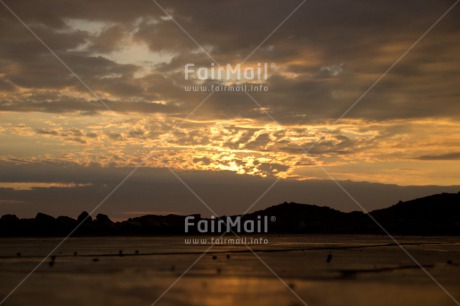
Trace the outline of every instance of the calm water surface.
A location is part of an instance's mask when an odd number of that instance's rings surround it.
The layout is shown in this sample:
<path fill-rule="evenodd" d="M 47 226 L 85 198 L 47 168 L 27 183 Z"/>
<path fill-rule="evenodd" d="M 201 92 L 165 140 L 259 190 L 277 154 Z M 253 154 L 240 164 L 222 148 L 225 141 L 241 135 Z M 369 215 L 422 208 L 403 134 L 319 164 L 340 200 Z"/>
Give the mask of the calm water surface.
<path fill-rule="evenodd" d="M 55 260 L 45 257 L 61 241 L 57 238 L 40 238 L 0 239 L 0 299 L 6 296 L 45 258 L 42 264 L 2 305 L 257 305 L 428 305 L 456 305 L 455 300 L 460 300 L 460 237 L 396 237 L 407 251 L 424 267 L 425 271 L 387 237 L 381 236 L 263 236 L 263 244 L 241 245 L 217 245 L 210 248 L 211 237 L 196 237 L 207 240 L 208 244 L 200 245 L 187 244 L 184 237 L 121 237 L 71 238 L 55 251 Z M 246 241 L 250 241 L 261 237 L 248 237 Z M 439 284 L 435 283 L 427 273 L 431 275 Z"/>

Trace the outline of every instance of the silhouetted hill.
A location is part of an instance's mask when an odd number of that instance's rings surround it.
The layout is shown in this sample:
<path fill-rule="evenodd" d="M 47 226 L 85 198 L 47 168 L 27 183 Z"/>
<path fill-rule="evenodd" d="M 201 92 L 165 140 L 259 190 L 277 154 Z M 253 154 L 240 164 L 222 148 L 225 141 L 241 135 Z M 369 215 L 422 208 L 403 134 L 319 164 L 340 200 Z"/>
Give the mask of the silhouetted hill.
<path fill-rule="evenodd" d="M 422 235 L 437 234 L 443 235 L 456 234 L 460 234 L 460 193 L 454 194 L 443 193 L 405 202 L 401 202 L 388 208 L 372 211 L 371 213 L 390 233 L 394 232 L 402 234 L 418 234 Z"/>
<path fill-rule="evenodd" d="M 270 232 L 285 233 L 353 233 L 364 232 L 369 219 L 363 212 L 356 212 L 346 213 L 330 208 L 329 207 L 285 202 L 286 203 L 270 207 L 264 210 L 255 212 L 247 215 L 243 219 L 254 219 L 258 215 L 271 217 L 275 216 L 276 220 L 269 224 Z"/>
<path fill-rule="evenodd" d="M 107 215 L 99 214 L 93 219 L 87 212 L 83 212 L 75 219 L 63 216 L 56 218 L 39 212 L 34 219 L 20 219 L 13 215 L 5 215 L 0 218 L 0 236 L 65 236 L 81 223 L 73 235 L 78 236 L 157 235 L 183 235 L 185 221 L 188 216 L 170 215 L 165 216 L 149 215 L 133 218 L 120 222 L 113 222 Z M 258 221 L 268 219 L 268 233 L 294 233 L 305 234 L 309 233 L 352 234 L 383 234 L 382 230 L 375 224 L 367 214 L 360 212 L 345 213 L 328 207 L 294 203 L 283 203 L 263 210 L 248 214 L 242 217 L 242 222 L 249 220 Z M 417 235 L 460 235 L 460 193 L 452 194 L 443 193 L 396 204 L 388 208 L 371 211 L 370 215 L 392 234 Z M 225 216 L 214 219 L 203 219 L 198 215 L 192 215 L 195 224 L 202 220 L 209 223 L 227 219 Z M 199 234 L 198 228 L 191 228 L 189 234 Z M 239 216 L 230 216 L 230 220 L 234 220 Z"/>

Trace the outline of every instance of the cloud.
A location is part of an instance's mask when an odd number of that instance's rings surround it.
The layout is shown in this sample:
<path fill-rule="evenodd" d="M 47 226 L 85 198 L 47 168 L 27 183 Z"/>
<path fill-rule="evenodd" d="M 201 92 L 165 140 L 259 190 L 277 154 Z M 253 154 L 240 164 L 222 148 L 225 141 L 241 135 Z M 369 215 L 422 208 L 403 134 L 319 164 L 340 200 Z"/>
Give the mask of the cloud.
<path fill-rule="evenodd" d="M 10 169 L 7 180 L 41 177 L 43 170 L 51 178 L 57 174 L 55 182 L 80 183 L 63 175 L 58 167 L 69 166 L 71 175 L 92 173 L 89 168 L 118 177 L 120 169 L 136 166 L 145 160 L 146 173 L 163 177 L 166 166 L 203 180 L 200 188 L 212 183 L 214 175 L 247 182 L 234 190 L 258 188 L 276 176 L 294 187 L 294 181 L 317 181 L 325 178 L 312 166 L 315 160 L 342 180 L 389 182 L 405 185 L 459 184 L 452 162 L 458 159 L 459 114 L 460 36 L 458 30 L 460 23 L 453 10 L 427 35 L 340 121 L 336 121 L 420 36 L 451 5 L 451 1 L 353 1 L 331 0 L 305 3 L 247 59 L 246 66 L 261 63 L 276 64 L 265 83 L 269 91 L 250 93 L 253 98 L 241 92 L 216 92 L 203 102 L 210 92 L 186 92 L 183 86 L 220 84 L 213 81 L 184 80 L 184 64 L 208 67 L 214 62 L 206 53 L 222 64 L 236 64 L 244 60 L 298 4 L 298 0 L 278 1 L 198 1 L 172 0 L 162 5 L 206 51 L 187 36 L 163 10 L 150 1 L 73 1 L 42 0 L 39 7 L 32 0 L 20 0 L 7 3 L 94 92 L 95 96 L 4 8 L 0 6 L 0 140 L 3 145 L 0 152 L 0 165 Z M 104 194 L 107 177 L 101 177 L 99 183 L 55 191 L 64 196 L 74 196 L 70 189 L 85 193 L 71 201 L 86 201 L 90 194 L 96 198 Z M 41 205 L 52 198 L 48 190 L 36 189 L 17 193 L 13 190 L 4 191 L 6 199 L 13 195 L 42 196 Z M 184 207 L 178 204 L 185 196 L 174 202 L 165 193 L 160 199 L 182 211 Z M 11 169 L 23 166 L 31 170 L 19 177 Z M 143 183 L 139 188 L 131 186 L 137 193 L 149 188 Z M 331 198 L 303 198 L 299 200 L 326 200 Z M 171 211 L 170 207 L 160 207 L 157 211 Z M 273 201 L 290 200 L 272 196 Z M 338 203 L 344 199 L 334 198 L 331 202 Z M 138 211 L 151 211 L 144 206 Z M 294 189 L 283 189 L 288 194 Z"/>
<path fill-rule="evenodd" d="M 135 117 L 102 114 L 84 117 L 55 116 L 41 112 L 35 120 L 27 121 L 21 116 L 8 116 L 0 132 L 0 140 L 6 145 L 0 160 L 13 164 L 18 162 L 32 164 L 39 162 L 69 162 L 79 165 L 92 165 L 122 167 L 136 166 L 140 163 L 149 167 L 171 167 L 178 170 L 225 171 L 267 177 L 306 179 L 323 178 L 321 173 L 314 173 L 304 168 L 317 163 L 326 167 L 337 167 L 354 163 L 353 170 L 361 174 L 351 173 L 349 169 L 339 168 L 335 175 L 345 178 L 347 174 L 357 180 L 383 181 L 383 176 L 375 176 L 368 165 L 378 167 L 388 162 L 396 164 L 418 156 L 428 156 L 458 148 L 456 136 L 460 129 L 455 121 L 405 121 L 397 120 L 389 122 L 346 120 L 339 124 L 313 124 L 282 127 L 276 124 L 244 119 L 236 120 L 216 120 L 212 121 L 171 119 L 160 114 L 150 117 L 140 115 Z M 433 175 L 427 176 L 419 175 L 415 182 L 412 173 L 399 173 L 397 182 L 404 185 L 417 184 L 432 184 Z M 414 165 L 417 169 L 431 167 L 430 159 L 418 159 L 425 162 Z M 438 168 L 439 173 L 444 173 L 453 183 L 458 182 L 449 173 L 449 168 Z M 437 129 L 430 128 L 436 122 Z"/>
<path fill-rule="evenodd" d="M 460 160 L 460 152 L 451 152 L 453 153 L 448 153 L 436 155 L 427 155 L 416 157 L 416 159 L 423 160 Z"/>
<path fill-rule="evenodd" d="M 32 217 L 39 211 L 53 215 L 68 215 L 76 217 L 82 210 L 92 210 L 133 168 L 100 168 L 96 166 L 85 167 L 68 164 L 47 163 L 43 164 L 16 166 L 0 165 L 0 170 L 9 178 L 10 184 L 27 185 L 28 180 L 33 179 L 36 185 L 48 186 L 53 184 L 58 187 L 24 189 L 0 188 L 0 198 L 6 200 L 2 202 L 0 214 L 15 213 L 22 217 Z M 185 214 L 200 213 L 207 216 L 211 214 L 167 169 L 141 168 L 97 212 L 108 213 L 111 217 L 122 218 L 125 211 L 137 211 L 141 214 L 146 211 L 164 211 L 181 212 Z M 177 171 L 181 178 L 190 185 L 197 194 L 219 214 L 232 214 L 241 213 L 246 209 L 273 183 L 273 179 L 244 175 L 239 175 L 229 172 L 221 172 L 210 174 L 205 171 Z M 345 194 L 339 191 L 333 182 L 321 180 L 299 181 L 290 179 L 279 182 L 252 210 L 257 210 L 286 201 L 324 205 L 345 211 L 360 210 Z M 361 182 L 340 181 L 367 210 L 385 207 L 396 203 L 400 200 L 406 200 L 441 192 L 458 192 L 459 186 L 402 186 Z"/>
<path fill-rule="evenodd" d="M 449 5 L 448 1 L 407 1 L 396 6 L 392 2 L 378 1 L 371 6 L 366 3 L 349 3 L 345 1 L 330 0 L 303 5 L 252 57 L 249 62 L 275 62 L 279 70 L 267 81 L 271 91 L 266 95 L 257 95 L 258 101 L 274 113 L 275 118 L 283 123 L 306 122 L 336 118 L 352 104 L 419 36 Z M 141 1 L 125 4 L 102 1 L 96 5 L 87 1 L 73 2 L 71 8 L 52 0 L 45 0 L 40 7 L 34 7 L 29 0 L 9 4 L 80 77 L 108 103 L 119 103 L 113 110 L 124 113 L 137 112 L 186 113 L 204 97 L 184 92 L 183 66 L 189 62 L 207 66 L 213 61 L 154 4 Z M 443 79 L 448 74 L 450 80 L 457 79 L 460 73 L 457 54 L 460 50 L 458 22 L 450 15 L 388 74 L 385 79 L 347 116 L 370 120 L 385 120 L 399 118 L 456 117 L 460 113 L 456 101 L 459 92 L 455 82 Z M 94 112 L 94 106 L 86 101 L 92 99 L 84 87 L 6 11 L 0 20 L 3 29 L 0 53 L 5 71 L 0 77 L 0 87 L 4 88 L 3 110 L 61 112 Z M 254 49 L 298 3 L 294 1 L 268 4 L 264 1 L 221 3 L 202 2 L 191 5 L 185 1 L 171 1 L 164 5 L 178 22 L 221 63 L 237 63 Z M 264 118 L 255 106 L 245 95 L 217 94 L 213 98 L 213 106 L 200 111 L 201 118 Z M 140 54 L 131 53 L 131 64 L 117 62 L 114 54 L 127 46 L 136 44 L 148 47 L 152 53 L 145 58 L 137 59 Z M 166 101 L 171 107 L 156 107 L 147 105 L 153 101 Z M 408 25 L 407 18 L 413 11 L 417 6 L 418 18 Z M 71 106 L 65 106 L 62 90 L 70 93 L 64 100 L 74 100 Z M 240 6 L 248 8 L 242 14 Z M 26 90 L 29 97 L 20 96 Z M 161 54 L 169 60 L 161 60 Z"/>

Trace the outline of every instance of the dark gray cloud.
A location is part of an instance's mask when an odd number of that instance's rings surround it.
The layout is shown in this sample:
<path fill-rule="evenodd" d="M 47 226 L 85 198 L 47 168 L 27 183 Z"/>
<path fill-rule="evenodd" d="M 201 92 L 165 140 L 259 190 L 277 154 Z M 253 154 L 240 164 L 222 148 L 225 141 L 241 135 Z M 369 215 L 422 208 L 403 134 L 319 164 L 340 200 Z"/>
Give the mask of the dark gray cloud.
<path fill-rule="evenodd" d="M 76 216 L 84 209 L 89 211 L 102 200 L 131 169 L 110 167 L 106 168 L 73 166 L 69 164 L 43 164 L 20 166 L 0 165 L 2 182 L 7 177 L 9 182 L 56 182 L 85 184 L 71 187 L 34 188 L 30 190 L 14 190 L 10 188 L 0 188 L 0 196 L 1 200 L 0 215 L 7 213 L 15 213 L 21 216 L 33 216 L 39 211 L 55 215 L 64 214 Z M 209 211 L 166 169 L 142 168 L 98 210 L 118 218 L 129 218 L 122 212 L 135 211 L 175 211 L 185 213 L 199 213 L 210 215 Z M 244 211 L 273 183 L 273 179 L 242 175 L 226 172 L 209 173 L 197 171 L 178 171 L 181 178 L 190 185 L 197 194 L 219 214 L 236 214 Z M 307 181 L 283 180 L 274 187 L 252 210 L 257 210 L 286 201 L 323 205 L 346 211 L 360 210 L 357 206 L 330 181 Z M 342 181 L 343 186 L 368 210 L 385 207 L 396 203 L 400 200 L 406 200 L 442 192 L 459 192 L 460 186 L 410 186 L 404 187 L 388 184 Z"/>
<path fill-rule="evenodd" d="M 317 3 L 306 3 L 251 57 L 255 62 L 275 62 L 281 70 L 268 81 L 270 92 L 255 95 L 263 106 L 269 108 L 277 119 L 284 123 L 300 123 L 337 117 L 434 22 L 451 3 L 450 1 L 411 1 L 399 2 L 377 1 L 370 4 L 364 1 L 354 2 L 330 0 Z M 126 105 L 114 110 L 122 112 L 140 112 L 187 113 L 203 96 L 184 92 L 183 65 L 190 62 L 200 65 L 209 65 L 211 61 L 155 4 L 148 1 L 134 1 L 127 3 L 108 1 L 74 1 L 65 4 L 54 0 L 42 1 L 39 7 L 32 1 L 22 0 L 8 3 L 58 55 L 62 57 L 94 90 L 109 93 L 112 99 Z M 460 111 L 457 101 L 460 92 L 454 80 L 460 77 L 458 53 L 460 49 L 459 23 L 455 15 L 459 12 L 457 7 L 350 113 L 349 117 L 383 120 L 398 118 L 441 117 L 457 117 Z M 299 2 L 236 1 L 229 3 L 206 1 L 190 2 L 177 0 L 165 2 L 164 6 L 185 29 L 221 63 L 237 63 L 253 50 L 291 11 Z M 0 77 L 0 88 L 15 94 L 20 88 L 51 90 L 46 93 L 34 92 L 30 98 L 12 102 L 2 98 L 3 110 L 31 111 L 38 109 L 51 112 L 76 111 L 95 111 L 90 103 L 76 103 L 72 108 L 56 104 L 67 104 L 56 91 L 68 88 L 78 92 L 86 92 L 84 88 L 4 8 L 0 8 L 3 12 L 0 22 L 4 30 L 0 35 L 1 46 L 0 51 L 2 66 L 7 69 Z M 174 55 L 170 62 L 160 63 L 149 76 L 134 77 L 141 67 L 137 64 L 122 64 L 108 58 L 109 53 L 124 47 L 127 35 L 132 35 L 135 41 L 146 44 L 152 51 L 160 51 Z M 221 94 L 215 95 L 210 106 L 200 111 L 199 119 L 244 117 L 263 120 L 263 115 L 248 98 L 241 94 Z M 70 28 L 68 19 L 103 24 L 100 32 Z M 179 107 L 173 108 L 141 107 L 131 102 L 167 101 Z M 40 100 L 40 95 L 47 95 L 46 101 Z"/>
<path fill-rule="evenodd" d="M 460 160 L 460 152 L 451 152 L 453 153 L 448 153 L 436 155 L 425 155 L 421 156 L 415 158 L 417 159 L 422 160 Z"/>
<path fill-rule="evenodd" d="M 110 109 L 119 112 L 125 112 L 154 113 L 170 113 L 179 112 L 178 106 L 151 103 L 143 101 L 134 102 L 116 101 L 112 101 L 104 99 L 97 101 L 85 101 L 71 97 L 62 96 L 58 97 L 55 96 L 53 101 L 49 101 L 46 94 L 44 95 L 38 95 L 32 99 L 25 98 L 19 102 L 16 97 L 12 97 L 12 99 L 3 99 L 0 103 L 0 111 L 13 111 L 36 112 L 62 113 L 79 112 L 83 115 L 88 114 L 95 114 L 101 111 L 107 111 L 105 107 L 100 101 L 104 102 Z"/>

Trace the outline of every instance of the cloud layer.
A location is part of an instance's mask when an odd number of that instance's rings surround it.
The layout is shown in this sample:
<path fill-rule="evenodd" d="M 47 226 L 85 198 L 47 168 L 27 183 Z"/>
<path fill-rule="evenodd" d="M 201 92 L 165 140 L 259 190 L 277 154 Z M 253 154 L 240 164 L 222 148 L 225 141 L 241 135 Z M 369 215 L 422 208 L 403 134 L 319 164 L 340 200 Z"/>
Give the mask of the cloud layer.
<path fill-rule="evenodd" d="M 452 5 L 452 1 L 347 1 L 331 0 L 305 3 L 273 33 L 283 20 L 299 5 L 299 1 L 237 1 L 227 2 L 174 0 L 160 3 L 161 7 L 150 1 L 40 1 L 21 0 L 5 2 L 42 41 L 37 40 L 4 6 L 0 7 L 0 164 L 6 167 L 69 167 L 76 173 L 94 167 L 102 172 L 140 165 L 153 169 L 169 167 L 187 173 L 204 173 L 212 177 L 218 173 L 233 173 L 259 181 L 276 178 L 309 185 L 328 179 L 314 164 L 319 164 L 341 181 L 388 183 L 403 185 L 460 185 L 459 168 L 460 60 L 459 8 L 455 7 L 406 55 L 408 48 Z M 241 92 L 196 92 L 183 90 L 185 86 L 208 86 L 222 82 L 184 78 L 184 64 L 208 67 L 215 63 L 235 65 L 242 62 L 249 67 L 262 63 L 270 63 L 269 78 L 262 83 L 269 90 L 247 94 Z M 92 190 L 98 184 L 73 186 L 61 185 L 79 183 L 55 178 L 50 186 L 54 190 Z M 44 177 L 32 171 L 22 177 L 2 175 L 1 181 L 7 183 L 42 181 Z M 397 61 L 397 65 L 368 92 L 369 87 Z M 348 109 L 363 93 L 367 93 L 353 108 Z M 22 201 L 14 196 L 1 201 Z M 20 191 L 30 194 L 38 191 L 34 189 Z M 54 56 L 43 44 L 54 50 Z M 247 82 L 234 81 L 241 86 Z"/>

